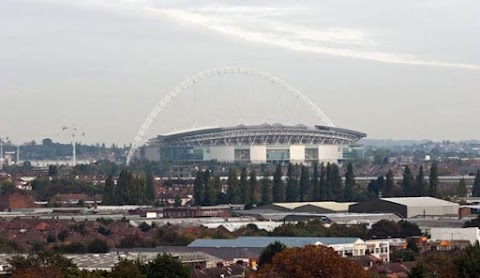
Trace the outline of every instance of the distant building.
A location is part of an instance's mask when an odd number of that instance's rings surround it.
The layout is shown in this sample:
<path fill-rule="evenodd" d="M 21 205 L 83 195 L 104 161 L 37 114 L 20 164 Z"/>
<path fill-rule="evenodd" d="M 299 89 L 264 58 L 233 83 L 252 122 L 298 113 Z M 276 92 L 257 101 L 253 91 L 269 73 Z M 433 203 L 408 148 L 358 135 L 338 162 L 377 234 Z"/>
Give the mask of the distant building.
<path fill-rule="evenodd" d="M 471 227 L 467 228 L 431 228 L 430 230 L 431 240 L 468 240 L 473 245 L 476 241 L 480 241 L 480 229 L 477 227 Z"/>
<path fill-rule="evenodd" d="M 419 216 L 431 216 L 454 215 L 458 215 L 459 209 L 459 204 L 431 197 L 400 197 L 398 198 L 380 198 L 358 203 L 350 205 L 349 210 L 350 212 L 369 213 L 375 213 L 388 212 L 395 213 L 404 218 L 409 218 Z"/>
<path fill-rule="evenodd" d="M 268 205 L 258 207 L 257 209 L 262 210 L 273 210 L 285 212 L 297 212 L 320 213 L 327 213 L 346 212 L 349 210 L 349 206 L 356 203 L 344 203 L 329 201 L 325 201 L 323 202 L 301 202 L 279 203 L 275 203 Z"/>
<path fill-rule="evenodd" d="M 345 129 L 318 125 L 311 127 L 303 125 L 290 126 L 279 124 L 264 124 L 257 125 L 207 128 L 156 136 L 158 137 L 149 140 L 144 148 L 143 158 L 155 161 L 196 162 L 216 160 L 222 162 L 245 162 L 258 164 L 287 162 L 298 163 L 325 162 L 336 163 L 342 159 L 342 148 L 353 144 L 367 135 L 363 133 Z M 354 147 L 351 151 L 347 148 L 345 153 L 354 155 L 358 148 Z"/>
<path fill-rule="evenodd" d="M 163 214 L 164 218 L 184 218 L 207 217 L 229 217 L 231 209 L 230 206 L 222 205 L 217 206 L 193 207 L 169 207 L 163 209 Z"/>

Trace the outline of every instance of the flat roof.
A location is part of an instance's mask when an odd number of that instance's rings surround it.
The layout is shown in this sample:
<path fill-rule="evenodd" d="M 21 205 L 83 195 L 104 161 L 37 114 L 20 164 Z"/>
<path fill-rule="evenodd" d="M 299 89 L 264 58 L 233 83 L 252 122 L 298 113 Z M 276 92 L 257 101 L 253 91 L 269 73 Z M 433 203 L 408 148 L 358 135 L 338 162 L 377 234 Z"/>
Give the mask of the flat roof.
<path fill-rule="evenodd" d="M 430 206 L 459 206 L 459 204 L 440 199 L 431 197 L 397 197 L 393 198 L 379 198 L 382 200 L 407 206 L 427 207 Z"/>
<path fill-rule="evenodd" d="M 236 239 L 197 239 L 187 246 L 190 247 L 246 247 L 265 247 L 274 242 L 277 241 L 282 243 L 288 247 L 303 247 L 306 245 L 327 245 L 348 244 L 352 244 L 361 239 L 356 237 L 239 237 Z"/>

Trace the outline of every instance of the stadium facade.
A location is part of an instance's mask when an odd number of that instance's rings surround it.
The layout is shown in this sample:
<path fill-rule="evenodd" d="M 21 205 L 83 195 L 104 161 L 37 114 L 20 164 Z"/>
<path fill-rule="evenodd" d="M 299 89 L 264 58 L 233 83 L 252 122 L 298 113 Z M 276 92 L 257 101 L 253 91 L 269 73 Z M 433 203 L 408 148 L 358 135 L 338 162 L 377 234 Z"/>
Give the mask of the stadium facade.
<path fill-rule="evenodd" d="M 367 135 L 366 134 L 350 130 L 332 127 L 320 126 L 308 127 L 304 125 L 289 126 L 278 124 L 265 124 L 261 125 L 241 125 L 233 127 L 196 129 L 197 130 L 174 133 L 166 135 L 160 135 L 147 141 L 142 155 L 145 159 L 155 161 L 190 162 L 198 162 L 215 160 L 221 162 L 243 162 L 257 164 L 287 162 L 298 163 L 325 162 L 336 163 L 343 158 L 343 151 L 351 145 Z"/>

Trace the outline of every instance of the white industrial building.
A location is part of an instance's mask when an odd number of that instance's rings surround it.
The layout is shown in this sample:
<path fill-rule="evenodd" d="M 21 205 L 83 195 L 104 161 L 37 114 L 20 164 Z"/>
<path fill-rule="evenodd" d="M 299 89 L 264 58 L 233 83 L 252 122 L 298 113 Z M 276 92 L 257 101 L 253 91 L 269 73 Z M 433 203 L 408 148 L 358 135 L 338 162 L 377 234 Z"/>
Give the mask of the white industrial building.
<path fill-rule="evenodd" d="M 429 232 L 432 240 L 469 240 L 473 245 L 476 241 L 480 241 L 480 230 L 478 227 L 458 228 L 440 228 L 432 227 Z"/>

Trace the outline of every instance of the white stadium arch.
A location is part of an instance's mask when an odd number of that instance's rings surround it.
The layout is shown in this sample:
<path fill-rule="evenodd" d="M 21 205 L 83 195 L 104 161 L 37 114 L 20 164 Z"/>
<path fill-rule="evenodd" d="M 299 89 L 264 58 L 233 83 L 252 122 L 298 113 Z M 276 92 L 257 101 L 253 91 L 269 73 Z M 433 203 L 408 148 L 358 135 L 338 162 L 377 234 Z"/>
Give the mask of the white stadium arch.
<path fill-rule="evenodd" d="M 143 141 L 144 136 L 157 116 L 167 105 L 174 98 L 180 93 L 186 89 L 194 86 L 196 82 L 215 76 L 222 75 L 234 75 L 238 74 L 243 75 L 254 76 L 269 81 L 285 90 L 296 97 L 310 108 L 320 119 L 325 126 L 334 127 L 333 123 L 321 110 L 318 106 L 314 104 L 311 100 L 298 90 L 286 82 L 268 73 L 255 69 L 240 67 L 220 67 L 201 72 L 188 78 L 172 90 L 166 94 L 164 98 L 159 101 L 153 110 L 149 115 L 134 138 L 127 156 L 126 163 L 128 165 L 137 149 Z"/>

